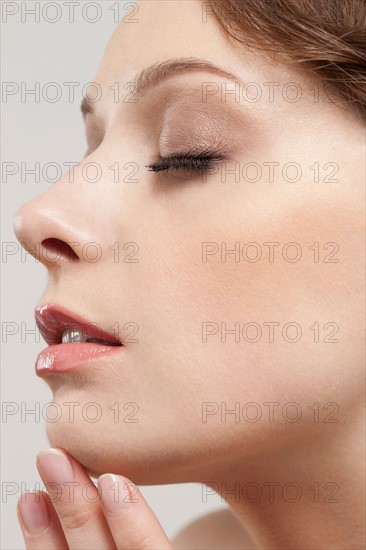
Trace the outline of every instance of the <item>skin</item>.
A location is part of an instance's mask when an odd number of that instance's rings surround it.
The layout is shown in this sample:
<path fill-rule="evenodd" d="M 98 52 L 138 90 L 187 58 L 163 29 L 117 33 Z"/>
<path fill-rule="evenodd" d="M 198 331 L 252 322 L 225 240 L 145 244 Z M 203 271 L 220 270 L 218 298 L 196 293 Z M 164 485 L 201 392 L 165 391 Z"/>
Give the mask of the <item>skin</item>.
<path fill-rule="evenodd" d="M 80 260 L 72 262 L 66 246 L 58 262 L 42 260 L 49 272 L 49 284 L 38 305 L 56 303 L 107 329 L 118 323 L 122 340 L 132 331 L 123 328 L 129 322 L 137 323 L 139 343 L 126 343 L 121 352 L 70 372 L 44 377 L 64 413 L 60 421 L 46 425 L 50 446 L 65 450 L 82 480 L 109 472 L 127 477 L 136 484 L 198 482 L 221 493 L 258 548 L 359 549 L 363 543 L 363 454 L 359 444 L 363 436 L 363 317 L 364 121 L 345 102 L 330 102 L 321 86 L 320 101 L 314 101 L 315 78 L 303 69 L 229 40 L 211 15 L 204 24 L 201 1 L 141 1 L 136 25 L 121 22 L 112 36 L 94 80 L 104 90 L 101 100 L 94 104 L 95 113 L 86 115 L 88 154 L 74 170 L 75 181 L 72 185 L 67 174 L 46 191 L 20 208 L 13 223 L 18 239 L 28 247 L 53 237 L 64 243 L 99 243 L 103 257 L 93 264 L 74 249 Z M 170 547 L 157 520 L 145 502 L 112 526 L 100 502 L 87 506 L 80 494 L 74 503 L 48 504 L 55 526 L 31 536 L 20 519 L 28 548 L 55 547 L 57 537 L 70 547 L 81 548 L 90 522 L 76 522 L 76 528 L 65 529 L 64 522 L 81 509 L 102 519 L 91 534 L 88 548 L 112 547 L 159 548 Z M 197 71 L 182 72 L 147 90 L 135 103 L 115 102 L 109 89 L 115 82 L 128 83 L 145 67 L 169 58 L 201 58 L 235 74 L 240 82 L 258 82 L 264 94 L 259 102 L 250 102 L 217 93 L 202 101 L 202 83 L 233 86 L 219 75 Z M 219 167 L 204 180 L 200 173 L 189 176 L 181 171 L 155 173 L 145 168 L 161 155 L 177 153 L 193 144 L 202 148 L 215 145 L 224 141 L 228 169 L 254 161 L 263 168 L 260 182 L 236 181 L 229 174 L 224 184 Z M 236 261 L 229 254 L 225 263 L 218 252 L 202 262 L 202 242 L 225 243 L 231 251 L 237 243 L 258 242 L 264 256 L 259 262 Z M 258 343 L 236 342 L 232 334 L 222 343 L 219 332 L 202 341 L 203 322 L 226 323 L 228 329 L 254 321 L 264 330 Z M 252 401 L 259 406 L 263 417 L 256 423 L 229 414 L 221 421 L 221 404 L 232 410 L 238 401 L 241 408 Z M 138 404 L 137 423 L 114 422 L 110 407 L 116 402 L 122 405 L 132 402 Z M 264 495 L 255 503 L 225 492 L 239 483 L 240 491 L 249 481 L 260 485 Z M 111 164 L 136 163 L 138 182 L 114 181 Z M 84 180 L 81 169 L 88 161 L 100 164 L 104 175 L 96 184 Z M 90 401 L 98 403 L 103 413 L 99 423 L 86 422 L 80 411 Z M 299 341 L 290 343 L 281 336 L 284 324 L 295 321 L 303 331 Z M 280 250 L 291 241 L 301 247 L 303 257 L 297 262 L 285 261 Z M 288 182 L 280 170 L 289 161 L 300 164 L 302 175 L 298 182 Z M 286 101 L 280 92 L 288 82 L 296 82 L 303 92 L 298 102 Z M 298 422 L 286 421 L 281 411 L 287 403 L 296 403 L 303 414 Z M 296 503 L 282 497 L 286 482 L 300 485 L 303 494 Z M 124 243 L 138 243 L 138 263 L 124 263 Z M 202 421 L 203 403 L 216 403 L 219 411 Z M 274 182 L 270 182 L 265 162 L 281 163 Z M 267 322 L 280 322 L 274 341 L 269 343 Z M 337 342 L 323 342 L 336 325 L 323 327 L 327 323 L 338 324 Z M 338 183 L 326 181 L 334 166 L 323 169 L 327 163 L 336 163 Z M 65 402 L 79 402 L 72 424 Z M 117 263 L 109 247 L 120 242 L 121 258 Z M 279 242 L 271 262 L 265 242 Z M 331 262 L 325 261 L 334 248 L 323 248 L 330 241 L 339 247 Z M 278 483 L 272 503 L 268 496 L 268 482 Z M 278 83 L 273 102 L 268 94 L 268 82 Z M 320 182 L 314 183 L 313 163 L 320 163 Z M 314 323 L 320 323 L 320 342 L 314 343 Z M 136 539 L 121 536 L 127 522 Z M 268 402 L 279 404 L 270 423 Z M 314 261 L 313 243 L 319 243 L 320 261 Z M 319 422 L 315 420 L 314 404 L 319 402 Z M 315 484 L 319 487 L 319 502 L 315 502 Z"/>

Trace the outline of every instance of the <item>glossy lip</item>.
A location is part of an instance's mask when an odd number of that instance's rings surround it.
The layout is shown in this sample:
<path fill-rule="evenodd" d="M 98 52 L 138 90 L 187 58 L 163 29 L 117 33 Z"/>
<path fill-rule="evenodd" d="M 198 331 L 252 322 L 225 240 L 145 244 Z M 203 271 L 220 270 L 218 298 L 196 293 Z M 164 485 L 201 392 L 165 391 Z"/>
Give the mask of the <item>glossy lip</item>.
<path fill-rule="evenodd" d="M 37 358 L 35 368 L 37 375 L 41 377 L 48 373 L 55 374 L 73 369 L 81 366 L 87 362 L 93 362 L 98 359 L 107 354 L 119 351 L 124 347 L 120 341 L 113 335 L 103 330 L 97 323 L 88 322 L 79 316 L 53 304 L 46 304 L 35 309 L 35 317 L 37 325 L 44 339 L 50 345 L 46 349 L 40 352 Z M 80 342 L 62 343 L 62 331 L 69 328 L 87 333 L 88 337 L 103 340 L 108 343 L 96 342 Z"/>
<path fill-rule="evenodd" d="M 106 341 L 112 345 L 122 346 L 121 341 L 114 335 L 105 331 L 95 322 L 89 322 L 78 315 L 71 312 L 59 306 L 52 304 L 46 304 L 35 309 L 35 320 L 41 334 L 45 341 L 50 345 L 62 343 L 62 333 L 65 329 L 70 328 L 84 332 L 91 338 L 95 338 Z"/>
<path fill-rule="evenodd" d="M 67 343 L 63 344 L 52 345 L 40 352 L 37 358 L 35 368 L 37 376 L 41 377 L 47 374 L 55 374 L 67 371 L 73 370 L 88 363 L 94 362 L 104 356 L 121 350 L 124 346 L 111 346 L 95 343 Z"/>

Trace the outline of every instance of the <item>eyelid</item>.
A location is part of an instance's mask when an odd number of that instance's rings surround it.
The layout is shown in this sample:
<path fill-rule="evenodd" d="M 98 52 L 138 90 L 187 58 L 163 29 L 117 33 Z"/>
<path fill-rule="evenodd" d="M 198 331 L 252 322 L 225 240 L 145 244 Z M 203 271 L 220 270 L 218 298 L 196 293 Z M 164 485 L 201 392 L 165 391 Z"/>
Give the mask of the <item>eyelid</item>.
<path fill-rule="evenodd" d="M 210 156 L 225 157 L 230 155 L 230 150 L 228 144 L 228 140 L 223 136 L 214 136 L 211 140 L 205 139 L 202 144 L 202 140 L 195 140 L 191 135 L 187 134 L 183 136 L 179 136 L 179 144 L 178 140 L 174 134 L 171 134 L 159 139 L 160 158 L 164 158 L 175 155 L 180 156 L 201 157 Z"/>
<path fill-rule="evenodd" d="M 150 171 L 157 173 L 160 172 L 168 172 L 173 170 L 182 171 L 193 173 L 202 171 L 207 172 L 219 163 L 224 160 L 223 156 L 212 151 L 204 154 L 192 153 L 178 153 L 161 157 L 154 163 L 146 166 Z"/>

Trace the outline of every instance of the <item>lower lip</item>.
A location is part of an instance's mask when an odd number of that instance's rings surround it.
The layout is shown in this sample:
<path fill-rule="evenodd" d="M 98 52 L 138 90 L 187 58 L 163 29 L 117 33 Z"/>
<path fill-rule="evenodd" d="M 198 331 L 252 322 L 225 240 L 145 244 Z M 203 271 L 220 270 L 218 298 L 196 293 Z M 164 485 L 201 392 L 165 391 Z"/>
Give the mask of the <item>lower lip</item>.
<path fill-rule="evenodd" d="M 49 373 L 52 374 L 68 371 L 89 362 L 93 362 L 100 358 L 115 352 L 120 351 L 123 346 L 109 346 L 101 344 L 89 343 L 66 343 L 49 346 L 38 355 L 35 367 L 37 376 L 42 376 Z"/>

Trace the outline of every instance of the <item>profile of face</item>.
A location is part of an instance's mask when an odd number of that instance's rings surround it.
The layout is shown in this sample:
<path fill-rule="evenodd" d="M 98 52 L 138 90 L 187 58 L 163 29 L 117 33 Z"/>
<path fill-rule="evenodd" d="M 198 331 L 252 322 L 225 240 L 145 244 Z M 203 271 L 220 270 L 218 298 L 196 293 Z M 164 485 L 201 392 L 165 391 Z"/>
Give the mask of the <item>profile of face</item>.
<path fill-rule="evenodd" d="M 206 481 L 239 461 L 264 462 L 282 450 L 326 441 L 331 435 L 328 423 L 314 423 L 315 403 L 323 417 L 339 411 L 348 419 L 360 403 L 359 383 L 362 375 L 362 280 L 361 273 L 363 233 L 364 125 L 347 104 L 330 100 L 315 76 L 298 66 L 249 48 L 229 38 L 200 0 L 176 2 L 142 1 L 134 23 L 119 22 L 94 79 L 103 93 L 94 101 L 96 87 L 91 87 L 85 117 L 89 151 L 72 173 L 67 175 L 19 209 L 14 224 L 18 240 L 31 251 L 38 242 L 39 257 L 49 271 L 49 285 L 37 305 L 55 304 L 111 333 L 117 327 L 123 346 L 63 372 L 41 374 L 64 413 L 59 422 L 46 424 L 50 445 L 67 450 L 94 475 L 109 471 L 120 473 L 141 484 Z M 82 411 L 95 404 L 100 416 L 94 423 Z M 145 72 L 136 90 L 132 84 L 136 75 L 153 65 L 156 71 Z M 91 182 L 94 172 L 90 166 L 98 166 L 103 177 Z M 69 402 L 78 403 L 71 421 Z"/>

